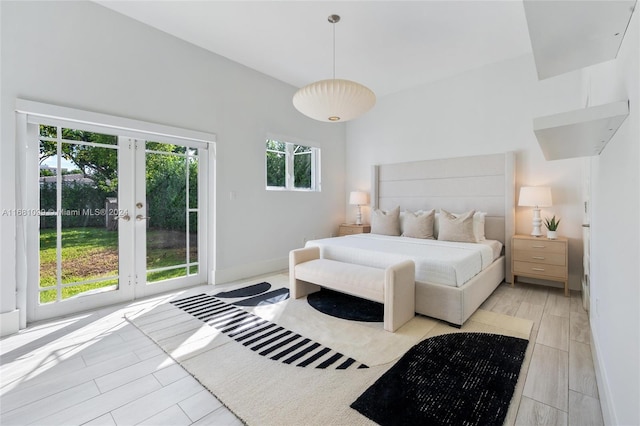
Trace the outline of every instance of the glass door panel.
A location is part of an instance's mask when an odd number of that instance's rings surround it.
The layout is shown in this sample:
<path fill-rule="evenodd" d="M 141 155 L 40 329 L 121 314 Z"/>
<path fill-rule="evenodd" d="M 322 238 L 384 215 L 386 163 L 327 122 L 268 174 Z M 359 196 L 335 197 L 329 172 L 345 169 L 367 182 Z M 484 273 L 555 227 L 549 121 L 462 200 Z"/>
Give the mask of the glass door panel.
<path fill-rule="evenodd" d="M 189 223 L 188 221 L 190 231 L 188 235 L 189 239 L 189 244 L 188 242 L 189 250 L 187 253 L 188 256 L 186 260 L 188 267 L 187 271 L 188 275 L 193 275 L 198 273 L 198 231 L 197 227 L 198 221 L 198 213 L 193 211 L 188 212 Z"/>
<path fill-rule="evenodd" d="M 40 170 L 39 185 L 40 197 L 39 223 L 40 261 L 39 304 L 46 304 L 98 293 L 118 290 L 120 269 L 118 217 L 118 146 L 113 144 L 115 136 L 49 126 L 40 126 Z"/>
<path fill-rule="evenodd" d="M 197 218 L 198 210 L 198 162 L 197 151 L 184 146 L 166 143 L 147 141 L 145 145 L 145 157 L 146 233 L 146 280 L 148 285 L 172 279 L 191 276 L 197 274 L 198 258 Z"/>

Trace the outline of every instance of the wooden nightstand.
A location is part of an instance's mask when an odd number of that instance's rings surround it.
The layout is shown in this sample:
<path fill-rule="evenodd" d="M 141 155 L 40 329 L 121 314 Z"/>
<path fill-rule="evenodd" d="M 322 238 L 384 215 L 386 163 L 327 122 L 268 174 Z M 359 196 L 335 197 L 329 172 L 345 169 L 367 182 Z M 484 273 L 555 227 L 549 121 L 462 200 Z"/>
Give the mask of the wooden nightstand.
<path fill-rule="evenodd" d="M 554 240 L 550 240 L 545 237 L 536 237 L 525 235 L 515 235 L 512 240 L 512 286 L 515 284 L 516 276 L 523 276 L 533 278 L 562 282 L 564 285 L 565 296 L 569 296 L 568 282 L 568 238 L 560 237 Z"/>
<path fill-rule="evenodd" d="M 342 236 L 355 234 L 368 233 L 372 230 L 370 225 L 340 224 L 338 236 Z"/>

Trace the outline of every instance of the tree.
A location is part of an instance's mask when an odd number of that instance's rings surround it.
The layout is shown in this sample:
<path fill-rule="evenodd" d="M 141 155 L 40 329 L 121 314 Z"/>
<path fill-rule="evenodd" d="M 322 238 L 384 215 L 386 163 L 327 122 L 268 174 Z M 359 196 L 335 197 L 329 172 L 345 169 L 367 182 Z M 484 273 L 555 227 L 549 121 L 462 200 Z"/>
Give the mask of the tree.
<path fill-rule="evenodd" d="M 266 140 L 266 147 L 267 151 L 266 156 L 267 186 L 278 187 L 286 187 L 286 144 L 278 141 L 270 140 Z"/>
<path fill-rule="evenodd" d="M 266 140 L 266 162 L 267 186 L 287 188 L 286 173 L 287 155 L 293 155 L 293 175 L 294 179 L 293 186 L 296 188 L 311 188 L 312 160 L 312 148 L 305 146 L 282 142 L 271 140 Z"/>
<path fill-rule="evenodd" d="M 158 142 L 146 141 L 146 201 L 149 214 L 152 218 L 150 222 L 151 227 L 186 231 L 187 185 L 187 165 L 189 184 L 189 208 L 198 208 L 198 189 L 197 185 L 198 165 L 196 150 L 183 146 Z M 118 185 L 118 150 L 106 147 L 76 144 L 72 142 L 61 144 L 61 156 L 76 165 L 81 173 L 95 182 L 95 188 L 100 192 L 101 202 L 104 206 L 104 198 L 117 195 Z M 62 129 L 62 138 L 67 141 L 81 141 L 106 145 L 117 145 L 118 140 L 117 136 L 70 129 Z M 57 154 L 57 141 L 41 140 L 40 147 L 40 163 Z M 40 133 L 42 137 L 57 138 L 57 128 L 50 126 L 40 126 Z M 189 226 L 191 231 L 196 231 L 197 220 Z M 67 208 L 64 194 L 63 190 L 63 205 Z M 55 184 L 47 190 L 55 190 Z M 41 198 L 45 194 L 41 189 Z M 50 203 L 45 203 L 48 209 Z M 196 213 L 191 214 L 195 219 Z M 43 170 L 41 175 L 47 172 Z"/>
<path fill-rule="evenodd" d="M 312 149 L 305 146 L 297 145 L 295 146 L 294 165 L 294 186 L 297 188 L 311 188 L 311 171 Z"/>
<path fill-rule="evenodd" d="M 187 154 L 187 148 L 182 146 L 152 142 L 147 142 L 147 149 L 155 152 L 148 153 L 146 157 L 146 180 L 147 202 L 151 217 L 150 227 L 183 231 L 187 229 L 186 222 L 187 194 L 186 190 L 187 180 L 187 166 L 188 164 L 189 187 L 189 208 L 198 208 L 197 186 L 198 166 L 194 151 L 187 157 L 170 154 Z M 191 233 L 197 229 L 197 220 L 189 226 Z"/>
<path fill-rule="evenodd" d="M 84 176 L 92 179 L 98 187 L 107 192 L 115 194 L 118 185 L 117 174 L 117 150 L 109 148 L 83 145 L 71 143 L 62 143 L 61 148 L 61 154 L 63 158 L 75 164 Z M 117 145 L 117 136 L 63 128 L 62 133 L 62 138 L 68 140 L 89 142 L 107 145 Z M 57 145 L 56 141 L 41 140 L 40 147 L 40 163 L 51 157 L 57 155 Z M 48 137 L 56 137 L 57 128 L 52 126 L 40 126 L 40 135 Z"/>

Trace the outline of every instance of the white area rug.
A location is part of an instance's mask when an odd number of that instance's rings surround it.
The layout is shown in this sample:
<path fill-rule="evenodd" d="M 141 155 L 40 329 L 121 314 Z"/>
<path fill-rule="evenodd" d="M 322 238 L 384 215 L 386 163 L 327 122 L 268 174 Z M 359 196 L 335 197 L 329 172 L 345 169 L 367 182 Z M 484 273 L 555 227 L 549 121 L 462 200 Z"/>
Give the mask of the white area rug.
<path fill-rule="evenodd" d="M 303 299 L 295 300 L 289 299 L 277 304 L 246 309 L 261 317 L 366 364 L 369 368 L 339 370 L 297 366 L 280 362 L 260 355 L 170 303 L 158 306 L 149 311 L 129 317 L 130 321 L 152 339 L 206 387 L 243 421 L 251 425 L 346 425 L 373 424 L 370 420 L 360 414 L 349 406 L 411 347 L 423 339 L 442 334 L 460 332 L 487 332 L 529 339 L 532 325 L 530 321 L 479 310 L 459 329 L 426 317 L 416 317 L 395 333 L 384 332 L 381 323 L 362 323 L 334 318 L 318 312 Z M 532 350 L 530 344 L 505 424 L 513 424 Z M 264 279 L 273 285 L 272 289 L 287 286 L 287 275 L 280 274 Z M 254 280 L 231 288 L 254 284 L 261 280 Z M 220 290 L 212 289 L 208 294 L 215 295 Z M 221 299 L 230 304 L 237 299 Z"/>

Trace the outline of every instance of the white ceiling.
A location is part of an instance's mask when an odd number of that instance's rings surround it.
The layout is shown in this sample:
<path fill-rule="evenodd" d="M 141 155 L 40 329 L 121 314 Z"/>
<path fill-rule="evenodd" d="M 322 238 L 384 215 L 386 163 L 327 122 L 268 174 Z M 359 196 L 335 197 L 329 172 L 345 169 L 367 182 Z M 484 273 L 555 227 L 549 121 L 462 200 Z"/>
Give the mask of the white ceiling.
<path fill-rule="evenodd" d="M 332 77 L 332 25 L 326 19 L 331 14 L 339 14 L 342 19 L 336 26 L 336 77 L 357 81 L 371 88 L 377 95 L 381 96 L 531 52 L 523 4 L 521 0 L 487 1 L 482 0 L 462 1 L 215 1 L 128 1 L 96 0 L 99 4 L 239 63 L 300 88 L 314 81 Z"/>

